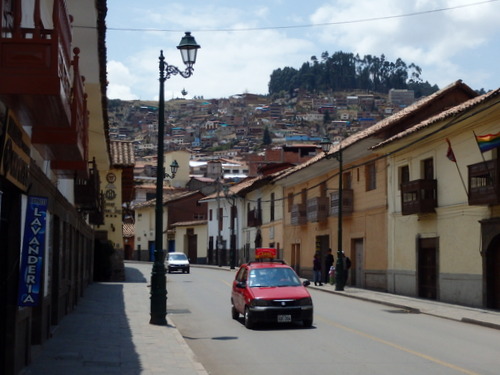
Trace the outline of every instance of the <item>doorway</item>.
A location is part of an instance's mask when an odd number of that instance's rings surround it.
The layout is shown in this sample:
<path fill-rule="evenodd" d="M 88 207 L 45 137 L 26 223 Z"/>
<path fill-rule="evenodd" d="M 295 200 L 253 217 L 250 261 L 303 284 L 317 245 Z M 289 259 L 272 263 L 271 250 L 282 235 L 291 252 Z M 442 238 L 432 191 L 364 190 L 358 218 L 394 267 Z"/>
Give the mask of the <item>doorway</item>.
<path fill-rule="evenodd" d="M 438 238 L 422 238 L 418 240 L 417 258 L 418 260 L 417 268 L 418 276 L 418 297 L 435 300 L 437 299 L 437 258 L 438 260 L 437 251 Z"/>
<path fill-rule="evenodd" d="M 319 253 L 321 262 L 321 281 L 327 283 L 328 281 L 328 275 L 329 269 L 326 269 L 325 260 L 325 258 L 328 252 L 329 248 L 330 236 L 328 235 L 323 235 L 321 236 L 316 236 L 316 252 Z"/>
<path fill-rule="evenodd" d="M 191 263 L 198 263 L 197 260 L 197 235 L 195 234 L 193 229 L 189 228 L 186 232 L 187 242 L 187 255 Z"/>
<path fill-rule="evenodd" d="M 491 242 L 486 251 L 485 258 L 486 292 L 486 307 L 491 309 L 500 310 L 500 235 L 497 235 Z"/>
<path fill-rule="evenodd" d="M 352 239 L 352 260 L 350 284 L 360 288 L 364 287 L 364 239 Z"/>

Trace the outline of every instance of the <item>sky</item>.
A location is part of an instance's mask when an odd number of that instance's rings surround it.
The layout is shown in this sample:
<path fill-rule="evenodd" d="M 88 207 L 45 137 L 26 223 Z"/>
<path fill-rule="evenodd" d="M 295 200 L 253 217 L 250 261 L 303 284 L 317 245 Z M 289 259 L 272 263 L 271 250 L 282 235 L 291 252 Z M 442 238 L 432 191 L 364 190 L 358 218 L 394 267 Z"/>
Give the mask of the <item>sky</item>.
<path fill-rule="evenodd" d="M 158 57 L 162 49 L 166 63 L 184 70 L 184 65 L 177 47 L 185 31 L 190 31 L 200 46 L 193 76 L 186 79 L 175 74 L 165 82 L 165 100 L 183 96 L 182 90 L 188 91 L 184 98 L 202 97 L 206 99 L 225 98 L 242 93 L 267 94 L 270 74 L 278 68 L 291 67 L 298 69 L 313 56 L 320 58 L 324 51 L 331 55 L 339 51 L 361 55 L 385 56 L 390 62 L 400 58 L 407 64 L 414 63 L 422 69 L 421 79 L 442 88 L 460 79 L 474 89 L 495 89 L 500 87 L 500 0 L 217 0 L 142 0 L 108 0 L 107 26 L 108 94 L 109 99 L 136 100 L 159 100 L 159 79 Z"/>

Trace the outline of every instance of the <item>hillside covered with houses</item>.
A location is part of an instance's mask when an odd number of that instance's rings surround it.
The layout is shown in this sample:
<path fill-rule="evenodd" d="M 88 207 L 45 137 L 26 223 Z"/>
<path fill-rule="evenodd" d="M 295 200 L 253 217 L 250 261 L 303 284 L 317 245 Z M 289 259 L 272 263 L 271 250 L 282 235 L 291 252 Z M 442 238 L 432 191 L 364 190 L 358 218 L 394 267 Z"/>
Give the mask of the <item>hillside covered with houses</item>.
<path fill-rule="evenodd" d="M 500 196 L 496 143 L 490 148 L 478 148 L 478 140 L 499 137 L 500 129 L 496 120 L 500 113 L 499 89 L 481 95 L 461 81 L 457 81 L 417 101 L 409 90 L 391 90 L 388 95 L 351 92 L 326 96 L 298 93 L 295 97 L 275 99 L 247 94 L 219 100 L 172 100 L 167 102 L 167 116 L 165 168 L 175 160 L 180 165 L 176 177 L 164 179 L 164 241 L 167 251 L 184 251 L 192 262 L 236 266 L 253 258 L 257 247 L 272 247 L 305 278 L 311 278 L 313 254 L 318 253 L 323 259 L 330 248 L 337 256 L 343 252 L 353 261 L 347 285 L 472 306 L 499 308 L 500 226 L 497 219 Z M 152 260 L 154 249 L 155 163 L 157 119 L 157 107 L 152 102 L 127 102 L 111 101 L 109 110 L 112 142 L 133 146 L 135 156 L 133 178 L 135 193 L 124 205 L 128 214 L 123 226 L 126 259 Z M 332 141 L 330 150 L 323 149 L 325 136 Z"/>

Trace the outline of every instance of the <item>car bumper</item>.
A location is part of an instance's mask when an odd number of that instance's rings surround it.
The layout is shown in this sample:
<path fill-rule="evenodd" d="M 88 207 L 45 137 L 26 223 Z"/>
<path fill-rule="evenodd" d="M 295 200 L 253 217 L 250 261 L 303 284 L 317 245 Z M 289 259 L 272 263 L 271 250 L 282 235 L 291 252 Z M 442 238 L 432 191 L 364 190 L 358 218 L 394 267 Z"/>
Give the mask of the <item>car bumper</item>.
<path fill-rule="evenodd" d="M 170 265 L 167 267 L 169 271 L 185 271 L 189 270 L 189 265 Z"/>
<path fill-rule="evenodd" d="M 263 307 L 257 306 L 259 307 L 250 307 L 250 311 L 254 322 L 288 322 L 288 315 L 293 323 L 294 322 L 305 320 L 313 320 L 313 306 L 305 306 L 290 308 Z"/>

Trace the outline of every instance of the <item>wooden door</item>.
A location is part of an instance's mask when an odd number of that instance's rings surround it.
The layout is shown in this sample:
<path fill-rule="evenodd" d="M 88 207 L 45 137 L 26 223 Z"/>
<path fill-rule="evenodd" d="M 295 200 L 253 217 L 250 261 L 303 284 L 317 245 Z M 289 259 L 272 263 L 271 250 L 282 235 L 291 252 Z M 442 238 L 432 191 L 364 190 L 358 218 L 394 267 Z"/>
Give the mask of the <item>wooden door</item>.
<path fill-rule="evenodd" d="M 422 298 L 437 300 L 437 239 L 433 238 L 419 239 L 417 273 L 418 271 L 418 296 Z"/>

